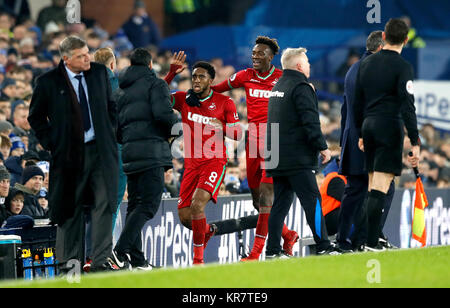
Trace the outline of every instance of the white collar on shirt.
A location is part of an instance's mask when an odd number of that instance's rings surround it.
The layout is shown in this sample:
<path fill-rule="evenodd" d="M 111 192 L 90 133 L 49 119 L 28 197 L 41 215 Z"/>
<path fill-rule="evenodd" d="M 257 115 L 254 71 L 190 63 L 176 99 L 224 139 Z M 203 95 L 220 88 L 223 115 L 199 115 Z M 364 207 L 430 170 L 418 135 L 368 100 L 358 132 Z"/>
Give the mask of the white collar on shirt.
<path fill-rule="evenodd" d="M 68 68 L 66 64 L 64 64 L 66 70 L 70 79 L 75 79 L 75 76 L 82 75 L 84 78 L 84 72 L 79 72 L 81 73 L 77 74 L 73 72 Z"/>

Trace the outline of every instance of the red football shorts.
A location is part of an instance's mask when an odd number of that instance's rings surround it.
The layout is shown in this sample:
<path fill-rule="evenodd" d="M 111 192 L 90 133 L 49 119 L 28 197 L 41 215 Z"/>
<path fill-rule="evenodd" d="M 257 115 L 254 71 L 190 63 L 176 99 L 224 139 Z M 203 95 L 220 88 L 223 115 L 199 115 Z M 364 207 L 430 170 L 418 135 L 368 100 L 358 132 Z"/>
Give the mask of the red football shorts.
<path fill-rule="evenodd" d="M 226 169 L 226 163 L 214 160 L 196 168 L 185 169 L 180 189 L 180 196 L 178 202 L 178 209 L 190 207 L 193 195 L 196 189 L 201 189 L 211 193 L 211 198 L 214 203 L 217 203 L 217 199 L 220 187 L 224 180 Z"/>
<path fill-rule="evenodd" d="M 247 178 L 250 189 L 254 189 L 259 188 L 260 184 L 263 183 L 273 184 L 273 179 L 267 176 L 266 171 L 263 167 L 264 163 L 264 158 L 263 158 L 265 142 L 264 140 L 265 133 L 258 131 L 258 138 L 254 132 L 249 132 L 248 141 L 246 144 L 246 158 Z"/>

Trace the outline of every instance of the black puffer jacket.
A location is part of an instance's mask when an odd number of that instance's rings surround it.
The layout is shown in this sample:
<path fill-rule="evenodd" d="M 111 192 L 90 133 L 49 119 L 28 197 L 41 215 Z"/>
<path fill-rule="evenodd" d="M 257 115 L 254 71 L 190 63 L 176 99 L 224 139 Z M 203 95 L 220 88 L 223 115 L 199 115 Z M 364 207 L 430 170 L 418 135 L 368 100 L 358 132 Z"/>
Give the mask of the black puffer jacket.
<path fill-rule="evenodd" d="M 132 66 L 123 72 L 119 78 L 119 84 L 120 88 L 116 93 L 116 97 L 118 105 L 119 119 L 118 142 L 123 144 L 122 152 L 124 173 L 129 174 L 138 173 L 152 168 L 165 167 L 166 170 L 172 168 L 172 158 L 168 140 L 171 135 L 172 126 L 178 121 L 171 106 L 169 89 L 166 83 L 161 79 L 157 78 L 154 72 L 147 67 L 143 66 Z"/>
<path fill-rule="evenodd" d="M 272 91 L 272 96 L 269 101 L 267 133 L 267 143 L 271 152 L 278 154 L 279 161 L 272 156 L 266 163 L 267 171 L 270 176 L 284 176 L 290 175 L 302 169 L 317 169 L 319 152 L 327 149 L 327 143 L 321 131 L 317 98 L 314 90 L 308 83 L 306 76 L 300 72 L 292 70 L 284 70 L 282 76 Z M 278 149 L 269 147 L 276 146 L 277 142 L 277 138 L 280 145 Z M 279 129 L 279 136 L 274 129 L 277 125 Z"/>

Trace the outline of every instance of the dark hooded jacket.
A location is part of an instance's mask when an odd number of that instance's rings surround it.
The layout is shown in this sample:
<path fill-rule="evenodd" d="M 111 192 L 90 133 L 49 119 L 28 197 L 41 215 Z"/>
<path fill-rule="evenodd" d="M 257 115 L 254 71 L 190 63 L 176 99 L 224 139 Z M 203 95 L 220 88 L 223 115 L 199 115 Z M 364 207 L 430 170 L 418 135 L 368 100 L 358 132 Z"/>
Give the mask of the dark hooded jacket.
<path fill-rule="evenodd" d="M 124 172 L 127 174 L 139 173 L 152 168 L 164 167 L 166 170 L 172 168 L 172 158 L 168 140 L 170 138 L 173 125 L 178 121 L 171 106 L 169 89 L 166 83 L 161 79 L 157 78 L 154 72 L 147 67 L 133 65 L 123 72 L 119 78 L 119 83 L 120 89 L 116 92 L 119 116 L 118 142 L 122 144 L 123 166 Z"/>
<path fill-rule="evenodd" d="M 23 170 L 22 165 L 22 158 L 17 156 L 10 156 L 4 163 L 5 166 L 9 172 L 11 176 L 10 182 L 10 186 L 13 187 L 16 183 L 20 183 L 21 181 L 22 174 Z"/>

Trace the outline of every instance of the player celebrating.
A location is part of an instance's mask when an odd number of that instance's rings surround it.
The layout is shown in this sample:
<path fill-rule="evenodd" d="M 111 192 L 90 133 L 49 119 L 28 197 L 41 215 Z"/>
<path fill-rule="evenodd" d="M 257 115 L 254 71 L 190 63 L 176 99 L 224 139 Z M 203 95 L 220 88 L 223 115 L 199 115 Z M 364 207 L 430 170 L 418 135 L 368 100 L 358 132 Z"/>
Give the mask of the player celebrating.
<path fill-rule="evenodd" d="M 259 211 L 255 240 L 253 248 L 249 256 L 242 261 L 251 260 L 257 260 L 263 250 L 268 231 L 268 220 L 273 202 L 273 180 L 266 175 L 266 171 L 262 168 L 264 161 L 263 156 L 267 121 L 268 107 L 268 103 L 271 91 L 282 75 L 282 71 L 278 69 L 271 63 L 275 55 L 278 54 L 280 48 L 276 40 L 268 37 L 260 36 L 256 38 L 256 44 L 253 49 L 252 54 L 253 67 L 239 72 L 220 84 L 212 87 L 213 90 L 221 93 L 236 88 L 245 88 L 247 100 L 247 108 L 249 125 L 248 140 L 246 147 L 247 176 L 252 195 L 254 207 Z M 297 232 L 289 230 L 285 224 L 282 231 L 282 236 L 284 240 L 283 248 L 286 254 L 292 255 L 293 246 L 299 238 Z"/>
<path fill-rule="evenodd" d="M 238 140 L 242 137 L 242 130 L 238 124 L 239 119 L 234 102 L 228 97 L 212 91 L 211 86 L 215 77 L 215 69 L 207 62 L 198 62 L 193 67 L 192 77 L 193 89 L 188 92 L 178 92 L 173 95 L 174 109 L 178 110 L 181 114 L 183 125 L 185 160 L 185 170 L 180 190 L 180 195 L 178 203 L 178 211 L 181 223 L 193 231 L 194 257 L 193 265 L 204 264 L 203 255 L 207 242 L 214 233 L 214 228 L 208 225 L 204 211 L 206 205 L 211 199 L 216 204 L 219 188 L 223 181 L 226 169 L 227 159 L 224 137 L 224 131 L 227 137 Z M 189 96 L 197 96 L 192 101 Z"/>

